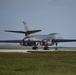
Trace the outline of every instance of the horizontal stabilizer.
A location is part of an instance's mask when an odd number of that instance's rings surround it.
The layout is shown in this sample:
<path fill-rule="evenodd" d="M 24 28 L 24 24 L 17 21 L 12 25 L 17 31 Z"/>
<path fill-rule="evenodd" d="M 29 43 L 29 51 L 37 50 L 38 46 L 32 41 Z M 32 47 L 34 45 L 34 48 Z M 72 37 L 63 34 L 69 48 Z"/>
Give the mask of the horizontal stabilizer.
<path fill-rule="evenodd" d="M 9 32 L 18 33 L 24 33 L 25 35 L 25 32 L 23 31 L 17 31 L 9 30 L 5 30 L 5 32 Z"/>
<path fill-rule="evenodd" d="M 38 32 L 42 31 L 40 30 L 30 30 L 26 32 L 26 35 L 32 34 Z"/>
<path fill-rule="evenodd" d="M 35 32 L 40 32 L 42 30 L 31 30 L 24 32 L 26 31 L 17 31 L 9 30 L 5 30 L 5 32 L 8 32 L 19 33 L 25 34 L 26 36 L 30 34 L 37 33 Z"/>

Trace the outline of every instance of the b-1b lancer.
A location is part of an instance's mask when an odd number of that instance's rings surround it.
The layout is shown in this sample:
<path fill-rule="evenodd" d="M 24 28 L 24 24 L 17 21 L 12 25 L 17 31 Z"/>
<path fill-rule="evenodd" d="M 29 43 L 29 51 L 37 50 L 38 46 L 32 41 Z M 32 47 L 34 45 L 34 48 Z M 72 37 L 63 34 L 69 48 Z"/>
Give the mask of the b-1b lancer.
<path fill-rule="evenodd" d="M 29 30 L 29 29 L 26 22 L 23 21 L 24 27 L 25 27 L 25 31 L 16 31 L 10 30 L 6 30 L 4 31 L 9 32 L 18 33 L 25 34 L 25 37 L 21 40 L 0 40 L 0 43 L 20 43 L 20 45 L 25 46 L 32 46 L 33 51 L 34 50 L 38 49 L 38 45 L 44 46 L 44 50 L 48 50 L 50 48 L 47 46 L 51 46 L 55 44 L 56 45 L 55 49 L 57 50 L 58 49 L 57 45 L 58 45 L 59 42 L 76 42 L 76 39 L 63 39 L 60 35 L 59 33 L 53 33 L 46 35 L 33 35 L 33 33 L 39 32 L 42 30 Z"/>

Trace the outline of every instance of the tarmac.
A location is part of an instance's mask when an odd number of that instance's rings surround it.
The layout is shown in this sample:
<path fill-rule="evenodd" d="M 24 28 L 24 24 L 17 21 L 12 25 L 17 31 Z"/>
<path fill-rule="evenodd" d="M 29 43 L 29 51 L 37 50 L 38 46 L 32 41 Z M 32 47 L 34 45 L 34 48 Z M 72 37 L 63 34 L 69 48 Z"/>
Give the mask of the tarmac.
<path fill-rule="evenodd" d="M 29 50 L 19 49 L 0 49 L 0 52 L 16 52 L 23 53 L 27 53 L 37 51 L 55 51 L 53 50 L 44 50 L 40 49 L 36 50 L 31 50 L 27 49 Z"/>
<path fill-rule="evenodd" d="M 46 51 L 44 52 L 49 51 L 49 52 L 52 51 L 76 51 L 76 47 L 58 47 L 58 50 L 55 50 L 55 47 L 49 47 L 49 50 L 43 50 L 44 46 L 40 46 L 39 45 L 38 50 L 32 50 L 32 47 L 28 46 L 27 47 L 18 45 L 0 45 L 0 52 L 19 52 L 26 53 L 36 51 L 40 51 L 38 52 L 42 51 Z"/>
<path fill-rule="evenodd" d="M 37 51 L 41 52 L 39 51 L 43 52 L 47 52 L 56 51 L 76 51 L 76 48 L 61 48 L 57 50 L 53 49 L 47 50 L 40 49 L 36 50 L 28 49 L 0 49 L 0 52 L 13 52 L 24 53 L 35 52 L 33 51 L 37 52 L 35 51 L 39 52 Z"/>
<path fill-rule="evenodd" d="M 20 50 L 16 49 L 0 49 L 0 52 L 15 52 L 26 53 L 28 52 L 28 50 L 18 49 Z"/>

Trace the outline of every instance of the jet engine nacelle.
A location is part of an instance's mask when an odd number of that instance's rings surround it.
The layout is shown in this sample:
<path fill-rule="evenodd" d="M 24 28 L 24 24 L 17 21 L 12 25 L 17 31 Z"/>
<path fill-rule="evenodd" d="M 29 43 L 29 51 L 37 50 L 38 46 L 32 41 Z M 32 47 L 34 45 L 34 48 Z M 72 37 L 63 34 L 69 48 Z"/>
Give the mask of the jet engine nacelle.
<path fill-rule="evenodd" d="M 25 46 L 32 46 L 36 44 L 36 42 L 32 41 L 22 41 L 21 40 L 20 45 Z"/>
<path fill-rule="evenodd" d="M 39 43 L 41 44 L 39 45 L 46 46 L 46 45 L 50 46 L 54 45 L 54 43 L 50 41 L 43 41 Z"/>
<path fill-rule="evenodd" d="M 54 44 L 54 43 L 50 41 L 47 42 L 49 46 L 55 45 Z"/>
<path fill-rule="evenodd" d="M 27 42 L 21 41 L 20 44 L 21 45 L 23 46 L 27 46 Z"/>

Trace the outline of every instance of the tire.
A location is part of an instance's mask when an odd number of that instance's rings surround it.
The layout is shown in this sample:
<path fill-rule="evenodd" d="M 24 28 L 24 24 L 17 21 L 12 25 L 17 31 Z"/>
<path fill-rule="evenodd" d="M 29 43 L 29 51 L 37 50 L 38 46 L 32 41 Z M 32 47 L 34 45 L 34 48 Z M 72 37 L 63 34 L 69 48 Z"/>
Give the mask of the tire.
<path fill-rule="evenodd" d="M 44 47 L 44 50 L 49 50 L 49 47 Z"/>
<path fill-rule="evenodd" d="M 31 49 L 36 50 L 38 49 L 38 47 L 34 47 Z"/>

